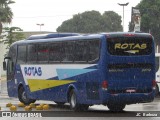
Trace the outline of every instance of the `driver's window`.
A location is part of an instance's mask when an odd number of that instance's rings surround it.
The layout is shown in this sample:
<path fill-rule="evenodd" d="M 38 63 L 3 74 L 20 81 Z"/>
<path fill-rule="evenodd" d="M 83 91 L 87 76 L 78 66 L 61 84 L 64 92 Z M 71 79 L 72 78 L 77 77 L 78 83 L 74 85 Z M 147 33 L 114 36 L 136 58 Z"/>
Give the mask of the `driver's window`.
<path fill-rule="evenodd" d="M 13 72 L 13 62 L 10 60 L 8 60 L 7 68 L 8 70 L 7 69 L 8 74 L 12 74 Z"/>

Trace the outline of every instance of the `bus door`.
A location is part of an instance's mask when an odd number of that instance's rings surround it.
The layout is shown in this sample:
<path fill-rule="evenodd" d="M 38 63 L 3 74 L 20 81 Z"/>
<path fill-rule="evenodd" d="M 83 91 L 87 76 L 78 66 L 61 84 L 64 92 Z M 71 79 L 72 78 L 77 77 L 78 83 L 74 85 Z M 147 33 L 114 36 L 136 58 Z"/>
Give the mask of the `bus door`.
<path fill-rule="evenodd" d="M 11 46 L 9 53 L 10 59 L 8 59 L 7 64 L 7 86 L 8 94 L 10 97 L 14 97 L 17 93 L 16 89 L 17 85 L 16 87 L 17 81 L 15 78 L 15 70 L 16 56 L 17 46 Z"/>
<path fill-rule="evenodd" d="M 14 65 L 11 59 L 8 59 L 7 64 L 7 86 L 8 94 L 10 97 L 15 96 L 13 95 L 17 92 L 15 92 L 16 86 L 14 76 L 15 72 L 14 71 Z"/>

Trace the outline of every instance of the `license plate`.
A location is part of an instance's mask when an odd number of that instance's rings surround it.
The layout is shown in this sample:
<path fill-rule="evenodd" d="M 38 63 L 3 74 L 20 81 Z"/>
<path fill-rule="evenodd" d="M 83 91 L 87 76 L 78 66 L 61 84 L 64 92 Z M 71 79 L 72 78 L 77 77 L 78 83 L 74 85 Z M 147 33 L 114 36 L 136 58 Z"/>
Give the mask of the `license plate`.
<path fill-rule="evenodd" d="M 125 91 L 128 93 L 135 93 L 137 91 L 133 89 L 129 89 Z"/>

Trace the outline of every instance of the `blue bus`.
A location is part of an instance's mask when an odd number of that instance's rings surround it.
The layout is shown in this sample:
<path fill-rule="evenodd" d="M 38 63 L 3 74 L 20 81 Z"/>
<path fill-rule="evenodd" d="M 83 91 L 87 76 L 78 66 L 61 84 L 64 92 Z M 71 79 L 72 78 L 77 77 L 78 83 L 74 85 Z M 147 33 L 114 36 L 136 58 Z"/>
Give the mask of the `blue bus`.
<path fill-rule="evenodd" d="M 155 78 L 155 51 L 153 37 L 149 34 L 145 33 L 115 32 L 113 33 L 104 33 L 98 34 L 82 35 L 63 37 L 42 39 L 30 40 L 24 40 L 13 43 L 10 48 L 8 56 L 4 59 L 3 66 L 7 71 L 7 81 L 8 95 L 11 97 L 18 97 L 21 102 L 28 104 L 35 102 L 37 100 L 46 100 L 53 101 L 59 105 L 69 103 L 72 110 L 76 111 L 83 110 L 87 110 L 89 106 L 102 104 L 107 106 L 112 111 L 122 111 L 126 105 L 140 103 L 151 102 L 154 100 L 156 83 Z"/>

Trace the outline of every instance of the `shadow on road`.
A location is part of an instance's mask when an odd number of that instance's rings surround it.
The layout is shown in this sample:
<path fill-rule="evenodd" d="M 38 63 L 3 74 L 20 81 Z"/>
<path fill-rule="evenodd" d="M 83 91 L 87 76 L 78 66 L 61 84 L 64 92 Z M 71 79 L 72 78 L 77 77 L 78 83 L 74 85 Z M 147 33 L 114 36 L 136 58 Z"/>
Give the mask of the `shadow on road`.
<path fill-rule="evenodd" d="M 47 113 L 44 113 L 44 115 L 47 114 L 52 117 L 54 116 L 55 117 L 59 117 L 57 116 L 62 117 L 136 117 L 138 113 L 143 113 L 143 111 L 126 111 L 116 112 L 112 112 L 106 109 L 107 110 L 97 110 L 89 108 L 89 110 L 87 111 L 75 112 L 71 110 L 70 111 L 70 106 L 68 105 L 52 105 L 54 104 L 50 105 L 52 109 L 53 108 L 58 110 L 51 111 L 47 111 Z"/>

